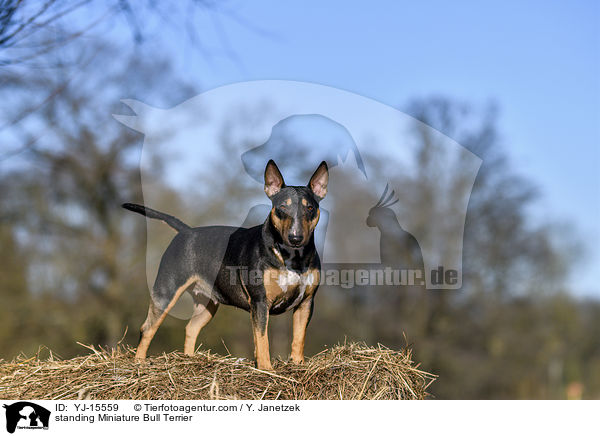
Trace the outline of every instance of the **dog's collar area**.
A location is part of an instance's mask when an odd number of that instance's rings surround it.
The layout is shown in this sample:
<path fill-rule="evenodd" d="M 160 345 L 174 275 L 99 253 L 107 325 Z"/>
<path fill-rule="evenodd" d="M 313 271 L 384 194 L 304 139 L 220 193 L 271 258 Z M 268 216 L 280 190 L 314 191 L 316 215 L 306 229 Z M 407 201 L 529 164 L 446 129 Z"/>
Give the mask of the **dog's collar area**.
<path fill-rule="evenodd" d="M 285 246 L 280 245 L 278 249 L 282 257 L 283 265 L 286 269 L 296 271 L 303 272 L 308 268 L 312 261 L 314 257 L 314 253 L 311 253 L 310 248 L 307 252 L 306 247 L 294 248 L 289 248 Z"/>
<path fill-rule="evenodd" d="M 297 247 L 289 246 L 285 244 L 276 244 L 280 247 L 275 249 L 279 251 L 280 255 L 285 259 L 291 259 L 299 257 L 303 257 L 304 251 L 305 246 Z"/>

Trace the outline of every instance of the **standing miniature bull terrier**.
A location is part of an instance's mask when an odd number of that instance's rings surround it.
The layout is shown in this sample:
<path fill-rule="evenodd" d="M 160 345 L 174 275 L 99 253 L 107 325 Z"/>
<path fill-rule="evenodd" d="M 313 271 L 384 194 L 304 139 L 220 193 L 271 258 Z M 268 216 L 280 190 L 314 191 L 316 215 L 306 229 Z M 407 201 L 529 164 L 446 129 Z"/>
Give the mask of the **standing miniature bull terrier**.
<path fill-rule="evenodd" d="M 294 363 L 302 363 L 306 331 L 313 312 L 314 299 L 320 280 L 320 262 L 314 243 L 314 231 L 319 219 L 319 203 L 327 194 L 328 170 L 326 162 L 321 163 L 312 176 L 307 186 L 287 186 L 275 162 L 271 160 L 266 165 L 264 191 L 273 204 L 264 224 L 250 228 L 216 226 L 192 228 L 176 218 L 140 205 L 125 203 L 123 207 L 151 218 L 162 220 L 178 231 L 162 257 L 154 286 L 147 318 L 141 328 L 141 337 L 135 359 L 145 360 L 148 347 L 159 326 L 182 294 L 188 290 L 196 302 L 194 313 L 186 327 L 184 350 L 187 355 L 194 354 L 196 339 L 200 330 L 212 319 L 220 304 L 232 305 L 250 312 L 253 332 L 255 356 L 258 369 L 272 370 L 267 330 L 270 315 L 280 314 L 289 310 L 293 310 L 293 334 L 291 358 Z M 200 301 L 198 295 L 209 296 Z"/>

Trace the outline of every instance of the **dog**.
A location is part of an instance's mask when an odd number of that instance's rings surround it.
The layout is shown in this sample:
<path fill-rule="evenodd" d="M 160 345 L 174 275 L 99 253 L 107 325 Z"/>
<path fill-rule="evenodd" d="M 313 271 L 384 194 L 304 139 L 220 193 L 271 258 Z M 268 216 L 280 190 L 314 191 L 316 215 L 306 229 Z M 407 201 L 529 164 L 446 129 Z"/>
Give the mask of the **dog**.
<path fill-rule="evenodd" d="M 141 334 L 135 357 L 144 361 L 150 343 L 158 328 L 181 295 L 188 290 L 196 302 L 194 312 L 186 327 L 184 351 L 188 355 L 193 355 L 197 337 L 201 329 L 212 319 L 220 304 L 235 306 L 249 312 L 251 316 L 256 364 L 259 369 L 272 370 L 267 335 L 269 316 L 293 310 L 293 334 L 290 359 L 297 364 L 303 363 L 306 330 L 312 316 L 315 296 L 320 282 L 320 262 L 314 241 L 314 231 L 320 217 L 319 204 L 326 195 L 329 175 L 327 163 L 322 161 L 306 186 L 287 186 L 275 162 L 271 159 L 266 166 L 264 176 L 264 191 L 273 204 L 264 224 L 249 228 L 218 226 L 191 228 L 177 218 L 140 205 L 125 203 L 123 207 L 151 218 L 162 220 L 178 232 L 162 256 L 150 303 L 147 317 L 140 330 Z"/>

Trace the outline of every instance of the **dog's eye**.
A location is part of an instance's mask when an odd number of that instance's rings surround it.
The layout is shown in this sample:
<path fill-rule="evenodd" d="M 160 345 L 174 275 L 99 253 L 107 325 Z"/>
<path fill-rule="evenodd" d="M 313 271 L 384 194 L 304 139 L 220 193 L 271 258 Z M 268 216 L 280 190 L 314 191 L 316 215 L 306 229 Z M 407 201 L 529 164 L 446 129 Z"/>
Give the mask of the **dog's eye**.
<path fill-rule="evenodd" d="M 307 209 L 310 213 L 311 212 L 315 209 L 314 208 L 312 205 L 308 205 L 310 206 L 307 206 Z"/>

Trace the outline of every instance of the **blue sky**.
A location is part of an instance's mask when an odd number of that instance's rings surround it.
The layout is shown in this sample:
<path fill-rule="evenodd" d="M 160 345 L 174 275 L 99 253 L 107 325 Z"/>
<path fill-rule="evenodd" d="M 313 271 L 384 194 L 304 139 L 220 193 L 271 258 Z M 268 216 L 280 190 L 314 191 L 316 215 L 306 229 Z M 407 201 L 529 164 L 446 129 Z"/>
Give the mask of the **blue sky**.
<path fill-rule="evenodd" d="M 176 62 L 176 70 L 186 79 L 204 90 L 239 81 L 266 79 L 282 79 L 315 82 L 351 91 L 400 108 L 411 98 L 441 95 L 476 105 L 495 100 L 500 109 L 499 128 L 513 167 L 539 185 L 543 196 L 531 213 L 539 220 L 555 220 L 575 223 L 588 252 L 587 263 L 581 266 L 574 284 L 576 293 L 600 295 L 600 192 L 600 3 L 593 1 L 473 2 L 325 2 L 228 1 L 223 8 L 232 12 L 239 20 L 227 14 L 204 14 L 197 21 L 205 52 L 198 52 L 175 31 L 164 31 L 161 42 Z"/>

